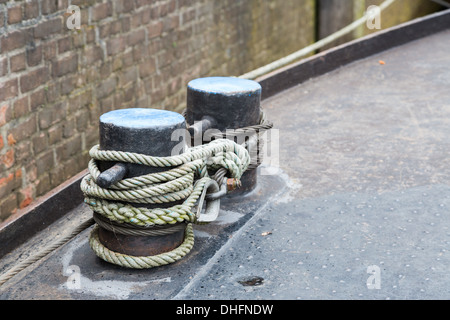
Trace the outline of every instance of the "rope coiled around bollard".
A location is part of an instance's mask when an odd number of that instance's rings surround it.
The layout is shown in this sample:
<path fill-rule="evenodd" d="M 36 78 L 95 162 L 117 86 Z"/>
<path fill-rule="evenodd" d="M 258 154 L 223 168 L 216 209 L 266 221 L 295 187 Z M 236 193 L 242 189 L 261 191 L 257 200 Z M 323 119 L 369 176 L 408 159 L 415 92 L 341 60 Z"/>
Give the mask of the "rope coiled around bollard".
<path fill-rule="evenodd" d="M 85 201 L 95 213 L 119 224 L 149 228 L 159 225 L 186 223 L 185 236 L 183 243 L 177 248 L 169 252 L 147 257 L 137 257 L 111 251 L 98 240 L 98 225 L 91 233 L 89 243 L 94 252 L 102 259 L 111 263 L 130 268 L 149 268 L 175 262 L 185 255 L 192 249 L 194 242 L 193 229 L 191 224 L 197 222 L 198 216 L 192 211 L 197 201 L 203 193 L 205 186 L 211 179 L 209 172 L 216 172 L 220 169 L 226 169 L 232 178 L 239 180 L 250 164 L 250 156 L 245 147 L 227 139 L 217 139 L 207 144 L 190 148 L 184 154 L 167 157 L 156 157 L 133 153 L 117 151 L 100 150 L 98 144 L 90 150 L 91 159 L 88 166 L 89 174 L 82 179 L 81 189 L 85 197 Z M 95 184 L 100 172 L 97 166 L 97 161 L 112 161 L 139 164 L 154 167 L 168 168 L 167 171 L 121 180 L 109 188 L 102 188 Z M 168 203 L 183 200 L 183 202 L 167 208 L 150 208 L 129 205 L 127 202 L 147 204 L 157 204 Z"/>

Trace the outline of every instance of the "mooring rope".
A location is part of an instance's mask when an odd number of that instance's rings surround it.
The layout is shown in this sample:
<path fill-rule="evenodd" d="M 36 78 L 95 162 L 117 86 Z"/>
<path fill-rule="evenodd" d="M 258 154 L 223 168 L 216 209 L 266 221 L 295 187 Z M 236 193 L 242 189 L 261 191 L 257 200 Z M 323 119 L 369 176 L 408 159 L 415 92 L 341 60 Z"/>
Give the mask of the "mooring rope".
<path fill-rule="evenodd" d="M 114 264 L 130 268 L 150 268 L 175 262 L 183 257 L 192 249 L 194 242 L 192 223 L 197 223 L 198 216 L 192 210 L 202 194 L 207 184 L 215 175 L 210 176 L 209 172 L 218 173 L 218 178 L 223 179 L 224 175 L 223 169 L 234 179 L 239 180 L 250 164 L 250 155 L 244 146 L 227 139 L 216 139 L 207 144 L 190 148 L 183 154 L 166 157 L 156 157 L 140 154 L 120 151 L 100 150 L 98 144 L 90 150 L 91 159 L 88 166 L 89 174 L 82 179 L 81 189 L 85 197 L 85 202 L 94 212 L 94 218 L 99 224 L 92 230 L 89 241 L 92 250 L 102 259 Z M 178 229 L 181 224 L 185 225 L 185 237 L 183 243 L 178 247 L 171 251 L 152 256 L 132 256 L 110 250 L 100 242 L 98 235 L 99 225 L 117 233 L 129 234 L 142 232 L 152 235 L 161 231 L 154 226 L 173 225 Z M 102 188 L 95 183 L 100 174 L 97 164 L 98 160 L 139 164 L 151 167 L 169 168 L 165 171 L 121 180 L 109 188 Z M 184 202 L 168 207 L 148 208 L 138 204 L 157 204 L 168 203 L 182 200 Z M 169 228 L 164 232 L 175 232 Z M 124 227 L 115 228 L 122 223 Z"/>

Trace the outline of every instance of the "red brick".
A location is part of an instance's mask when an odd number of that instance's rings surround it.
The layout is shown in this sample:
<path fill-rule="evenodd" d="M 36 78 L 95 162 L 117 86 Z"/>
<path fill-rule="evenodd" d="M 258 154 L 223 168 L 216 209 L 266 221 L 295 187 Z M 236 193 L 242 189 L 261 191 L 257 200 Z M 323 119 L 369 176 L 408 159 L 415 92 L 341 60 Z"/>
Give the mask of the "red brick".
<path fill-rule="evenodd" d="M 73 49 L 80 48 L 84 47 L 85 43 L 84 37 L 84 33 L 82 32 L 78 32 L 80 33 L 72 33 L 71 37 L 72 43 L 72 47 Z"/>
<path fill-rule="evenodd" d="M 13 135 L 12 134 L 11 132 L 10 134 L 8 134 L 7 138 L 8 144 L 9 146 L 13 146 L 16 142 L 16 141 Z"/>
<path fill-rule="evenodd" d="M 99 99 L 107 96 L 113 92 L 115 90 L 117 82 L 115 77 L 111 77 L 103 81 L 97 86 L 96 91 L 97 98 L 99 98 Z"/>
<path fill-rule="evenodd" d="M 28 66 L 36 66 L 40 64 L 42 60 L 42 46 L 41 45 L 37 46 L 27 47 L 26 52 L 27 56 L 27 60 Z"/>
<path fill-rule="evenodd" d="M 61 95 L 66 95 L 73 91 L 75 89 L 77 77 L 75 76 L 69 75 L 71 76 L 67 76 L 61 79 L 61 87 L 60 91 Z"/>
<path fill-rule="evenodd" d="M 7 169 L 13 166 L 15 161 L 14 153 L 14 149 L 9 149 L 7 152 L 0 157 L 0 163 Z"/>
<path fill-rule="evenodd" d="M 119 87 L 123 87 L 128 85 L 136 81 L 138 77 L 138 71 L 136 67 L 134 66 L 131 67 L 126 69 L 121 70 L 121 71 L 119 74 Z"/>
<path fill-rule="evenodd" d="M 63 126 L 63 138 L 68 138 L 72 137 L 75 133 L 75 127 L 76 127 L 74 118 L 66 118 L 64 123 Z"/>
<path fill-rule="evenodd" d="M 39 5 L 37 0 L 32 0 L 30 1 L 26 1 L 24 4 L 24 11 L 23 16 L 24 14 L 24 19 L 26 20 L 30 19 L 35 18 L 39 15 Z"/>
<path fill-rule="evenodd" d="M 85 30 L 86 38 L 86 44 L 92 43 L 95 42 L 96 35 L 95 34 L 95 29 L 93 28 L 88 28 Z"/>
<path fill-rule="evenodd" d="M 32 203 L 33 199 L 33 187 L 34 186 L 30 185 L 20 191 L 18 201 L 19 199 L 19 208 L 22 209 L 26 207 Z"/>
<path fill-rule="evenodd" d="M 43 14 L 47 15 L 63 10 L 65 11 L 69 6 L 69 0 L 39 0 L 40 3 L 41 1 L 41 9 Z"/>
<path fill-rule="evenodd" d="M 142 12 L 141 19 L 141 24 L 143 25 L 147 25 L 151 20 L 151 8 L 146 8 L 140 11 Z"/>
<path fill-rule="evenodd" d="M 11 120 L 12 116 L 12 108 L 7 104 L 2 104 L 4 105 L 0 105 L 0 126 L 2 126 Z"/>
<path fill-rule="evenodd" d="M 143 6 L 147 6 L 147 5 L 151 4 L 151 1 L 147 0 L 135 0 L 135 3 L 136 9 Z"/>
<path fill-rule="evenodd" d="M 43 46 L 43 56 L 45 60 L 51 60 L 56 57 L 57 53 L 57 41 L 48 41 L 50 42 L 46 42 Z"/>
<path fill-rule="evenodd" d="M 60 102 L 52 105 L 46 105 L 46 107 L 41 110 L 39 110 L 39 125 L 40 129 L 46 129 L 60 121 L 64 120 L 66 113 L 67 107 L 65 103 L 64 102 Z"/>
<path fill-rule="evenodd" d="M 177 1 L 175 0 L 170 0 L 168 4 L 168 12 L 171 13 L 175 11 L 176 9 Z"/>
<path fill-rule="evenodd" d="M 18 94 L 18 83 L 17 78 L 14 79 L 6 81 L 0 83 L 0 101 L 4 101 L 17 96 Z M 0 126 L 1 124 L 1 119 L 0 121 Z"/>
<path fill-rule="evenodd" d="M 162 24 L 161 20 L 150 25 L 147 30 L 148 30 L 148 37 L 149 39 L 160 36 L 162 32 L 163 26 L 163 22 Z"/>
<path fill-rule="evenodd" d="M 37 175 L 38 177 L 47 172 L 52 168 L 54 167 L 54 159 L 53 150 L 49 150 L 38 157 L 37 157 L 36 161 L 37 169 Z"/>
<path fill-rule="evenodd" d="M 187 23 L 195 19 L 196 11 L 196 9 L 194 8 L 192 8 L 186 11 L 182 14 L 182 20 L 183 24 Z"/>
<path fill-rule="evenodd" d="M 29 100 L 28 102 L 29 97 L 27 96 L 24 97 L 15 101 L 13 106 L 14 110 L 14 118 L 19 118 L 27 114 L 28 114 L 29 110 Z"/>
<path fill-rule="evenodd" d="M 9 131 L 11 135 L 15 138 L 14 139 L 18 141 L 22 141 L 30 138 L 37 130 L 36 119 L 36 115 L 32 115 L 30 118 L 14 125 Z"/>
<path fill-rule="evenodd" d="M 33 137 L 32 141 L 33 149 L 34 154 L 36 155 L 42 152 L 47 149 L 47 135 L 43 132 L 42 132 L 37 135 L 38 136 Z"/>
<path fill-rule="evenodd" d="M 32 111 L 37 108 L 45 104 L 45 89 L 41 89 L 37 91 L 32 93 L 30 97 L 30 108 Z"/>
<path fill-rule="evenodd" d="M 163 31 L 167 31 L 178 28 L 179 24 L 179 20 L 180 20 L 178 15 L 172 15 L 165 18 L 163 24 Z"/>
<path fill-rule="evenodd" d="M 41 85 L 45 84 L 49 79 L 49 75 L 48 68 L 46 67 L 42 67 L 21 76 L 20 79 L 20 84 L 21 92 L 24 93 L 34 89 Z"/>
<path fill-rule="evenodd" d="M 17 210 L 17 198 L 16 194 L 12 193 L 7 196 L 6 199 L 2 199 L 0 207 L 0 220 L 8 218 L 11 214 L 14 214 Z"/>
<path fill-rule="evenodd" d="M 6 185 L 11 183 L 14 179 L 14 174 L 12 173 L 8 174 L 8 175 L 1 178 L 0 179 L 0 187 L 5 187 Z M 5 195 L 0 193 L 0 197 L 3 196 Z M 13 187 L 14 186 L 10 187 L 13 188 Z"/>
<path fill-rule="evenodd" d="M 71 48 L 71 37 L 66 37 L 61 39 L 60 39 L 56 42 L 58 42 L 58 54 L 60 54 L 69 51 Z"/>
<path fill-rule="evenodd" d="M 56 33 L 60 32 L 62 29 L 63 22 L 62 17 L 57 17 L 50 20 L 44 21 L 38 24 L 34 29 L 34 38 L 39 39 L 48 37 L 53 34 Z"/>
<path fill-rule="evenodd" d="M 60 167 L 55 167 L 54 169 L 50 171 L 50 182 L 52 186 L 56 186 L 64 182 L 69 177 L 65 175 L 65 168 L 62 166 L 58 166 Z"/>
<path fill-rule="evenodd" d="M 112 6 L 111 2 L 104 2 L 106 3 L 101 3 L 92 7 L 91 16 L 92 21 L 95 22 L 106 18 L 107 17 L 112 15 Z"/>
<path fill-rule="evenodd" d="M 145 78 L 147 77 L 156 71 L 156 67 L 155 60 L 152 58 L 145 61 L 139 65 L 139 74 L 140 78 Z"/>
<path fill-rule="evenodd" d="M 52 186 L 51 187 L 49 175 L 48 173 L 43 174 L 45 175 L 40 176 L 38 180 L 36 180 L 36 196 L 40 196 L 51 190 Z"/>
<path fill-rule="evenodd" d="M 25 166 L 25 178 L 27 182 L 34 182 L 37 178 L 37 168 L 35 162 L 33 161 Z"/>
<path fill-rule="evenodd" d="M 91 46 L 84 51 L 83 58 L 85 64 L 87 65 L 91 65 L 97 62 L 98 61 L 102 61 L 103 59 L 103 52 L 102 47 L 94 45 L 96 46 Z"/>
<path fill-rule="evenodd" d="M 81 148 L 81 144 L 82 140 L 80 135 L 67 139 L 64 143 L 63 143 L 59 149 L 57 147 L 57 152 L 59 157 L 62 157 L 63 161 L 69 159 L 78 153 Z"/>
<path fill-rule="evenodd" d="M 145 19 L 145 20 L 149 19 L 147 17 L 144 18 L 144 16 L 145 12 L 143 11 L 137 11 L 139 12 L 134 12 L 131 14 L 130 25 L 130 29 L 133 30 L 139 28 L 139 27 L 144 25 L 144 23 L 142 22 L 143 18 Z"/>
<path fill-rule="evenodd" d="M 129 32 L 131 30 L 131 26 L 130 17 L 128 16 L 120 19 L 121 24 L 122 32 Z"/>
<path fill-rule="evenodd" d="M 134 1 L 126 0 L 116 0 L 115 4 L 116 12 L 119 13 L 126 13 L 132 11 L 134 8 Z"/>
<path fill-rule="evenodd" d="M 81 131 L 79 132 L 84 132 L 87 127 L 89 119 L 89 117 L 88 112 L 82 112 L 77 115 L 76 122 L 77 130 Z"/>
<path fill-rule="evenodd" d="M 15 173 L 15 178 L 19 178 L 19 180 L 22 176 L 22 169 L 17 169 Z"/>
<path fill-rule="evenodd" d="M 3 13 L 1 14 L 0 15 L 0 28 L 3 28 L 5 25 L 5 17 Z"/>
<path fill-rule="evenodd" d="M 55 144 L 60 141 L 61 141 L 62 137 L 62 126 L 58 125 L 54 126 L 52 126 L 48 131 L 48 141 L 49 145 L 51 145 Z"/>
<path fill-rule="evenodd" d="M 0 58 L 0 77 L 6 75 L 8 72 L 8 58 L 6 57 L 2 58 Z"/>
<path fill-rule="evenodd" d="M 109 36 L 117 34 L 121 32 L 122 30 L 122 25 L 120 21 L 116 20 L 115 20 L 107 23 L 103 24 L 99 27 L 99 34 L 100 38 L 106 38 Z"/>
<path fill-rule="evenodd" d="M 41 10 L 43 15 L 46 15 L 57 11 L 58 7 L 57 5 L 57 1 L 53 0 L 41 0 Z"/>
<path fill-rule="evenodd" d="M 120 36 L 120 37 L 113 38 L 107 41 L 107 51 L 108 55 L 114 55 L 124 51 L 126 47 L 126 41 L 124 36 Z"/>
<path fill-rule="evenodd" d="M 22 18 L 22 9 L 21 5 L 19 5 L 12 7 L 8 8 L 8 24 L 13 24 L 21 22 Z"/>
<path fill-rule="evenodd" d="M 51 82 L 46 85 L 44 89 L 45 93 L 46 101 L 48 103 L 52 103 L 57 100 L 60 96 L 60 92 L 59 83 L 55 82 Z"/>
<path fill-rule="evenodd" d="M 31 149 L 31 142 L 30 140 L 26 140 L 24 141 L 18 142 L 16 146 L 15 145 L 15 150 L 16 160 L 15 158 L 16 163 L 22 164 L 28 162 L 33 156 Z"/>
<path fill-rule="evenodd" d="M 143 29 L 133 31 L 128 35 L 127 40 L 128 46 L 133 46 L 137 44 L 141 43 L 145 41 L 145 32 L 146 31 Z"/>

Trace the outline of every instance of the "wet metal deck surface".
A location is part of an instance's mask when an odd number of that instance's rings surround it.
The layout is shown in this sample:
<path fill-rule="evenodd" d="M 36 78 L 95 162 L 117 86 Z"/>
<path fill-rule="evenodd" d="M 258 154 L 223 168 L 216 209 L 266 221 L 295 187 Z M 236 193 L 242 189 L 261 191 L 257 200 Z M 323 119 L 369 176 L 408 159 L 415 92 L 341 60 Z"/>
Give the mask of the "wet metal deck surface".
<path fill-rule="evenodd" d="M 0 299 L 450 299 L 450 183 L 450 31 L 446 31 L 380 53 L 294 87 L 263 101 L 263 107 L 280 135 L 280 176 L 260 176 L 257 191 L 238 201 L 223 200 L 220 220 L 208 225 L 195 227 L 196 245 L 189 255 L 175 264 L 155 269 L 137 271 L 120 268 L 100 261 L 89 248 L 87 240 L 90 229 L 84 232 L 41 262 L 24 271 L 0 288 Z M 81 277 L 80 288 L 67 289 L 68 266 L 78 266 Z M 366 285 L 370 276 L 378 281 L 379 287 L 371 289 Z M 375 274 L 368 273 L 369 266 L 380 272 Z M 77 210 L 89 214 L 82 205 Z"/>

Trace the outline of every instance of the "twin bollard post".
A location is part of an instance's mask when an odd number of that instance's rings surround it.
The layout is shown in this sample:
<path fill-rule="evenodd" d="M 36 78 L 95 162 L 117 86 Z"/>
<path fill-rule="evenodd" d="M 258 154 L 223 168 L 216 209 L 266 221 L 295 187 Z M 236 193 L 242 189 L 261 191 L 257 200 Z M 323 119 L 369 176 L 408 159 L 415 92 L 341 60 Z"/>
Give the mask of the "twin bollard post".
<path fill-rule="evenodd" d="M 189 124 L 193 125 L 194 130 L 190 130 L 191 135 L 202 135 L 201 139 L 202 143 L 208 143 L 211 139 L 208 134 L 209 130 L 213 135 L 219 131 L 223 134 L 225 138 L 233 140 L 238 143 L 242 143 L 250 138 L 249 134 L 240 135 L 236 134 L 236 129 L 257 125 L 260 123 L 260 115 L 261 87 L 259 83 L 251 80 L 229 77 L 209 77 L 192 80 L 188 83 L 187 90 L 187 98 L 186 119 Z M 247 170 L 241 179 L 241 186 L 229 194 L 231 196 L 250 192 L 255 188 L 257 181 L 257 170 Z M 260 146 L 257 145 L 258 141 L 255 141 L 255 144 L 251 145 L 249 152 L 251 153 L 252 161 L 256 161 L 256 155 Z"/>
<path fill-rule="evenodd" d="M 251 128 L 261 123 L 261 111 L 260 106 L 261 88 L 258 82 L 236 78 L 212 77 L 193 80 L 188 85 L 186 110 L 184 116 L 174 112 L 163 110 L 136 108 L 115 110 L 101 115 L 99 123 L 100 143 L 89 151 L 93 159 L 89 164 L 89 175 L 84 178 L 81 186 L 87 203 L 93 209 L 96 226 L 91 234 L 90 245 L 97 255 L 108 262 L 131 268 L 149 268 L 174 262 L 180 259 L 190 251 L 193 245 L 193 235 L 192 222 L 211 222 L 218 216 L 220 197 L 224 195 L 217 178 L 211 177 L 210 171 L 222 171 L 227 179 L 228 193 L 233 195 L 247 193 L 254 189 L 257 181 L 256 168 L 259 164 L 254 158 L 258 158 L 259 141 Z M 240 188 L 229 188 L 229 180 L 241 182 Z M 183 145 L 180 151 L 180 131 Z"/>
<path fill-rule="evenodd" d="M 177 113 L 163 110 L 134 108 L 115 110 L 102 115 L 99 122 L 100 139 L 100 149 L 138 153 L 147 155 L 160 157 L 171 156 L 171 152 L 179 141 L 170 141 L 173 130 L 186 129 L 186 125 L 184 117 Z M 103 228 L 99 228 L 99 239 L 101 243 L 113 251 L 135 256 L 149 256 L 172 250 L 180 245 L 184 238 L 184 228 L 175 228 L 174 232 L 158 236 L 136 236 L 120 234 Z M 157 168 L 131 163 L 100 161 L 99 168 L 102 172 L 97 180 L 97 184 L 104 188 L 108 188 L 118 181 L 127 178 L 136 177 L 155 172 L 166 170 L 162 168 Z M 167 207 L 174 203 L 148 204 L 131 204 L 135 206 L 144 206 L 148 208 Z M 174 229 L 173 225 L 166 226 L 155 226 L 156 229 Z"/>

